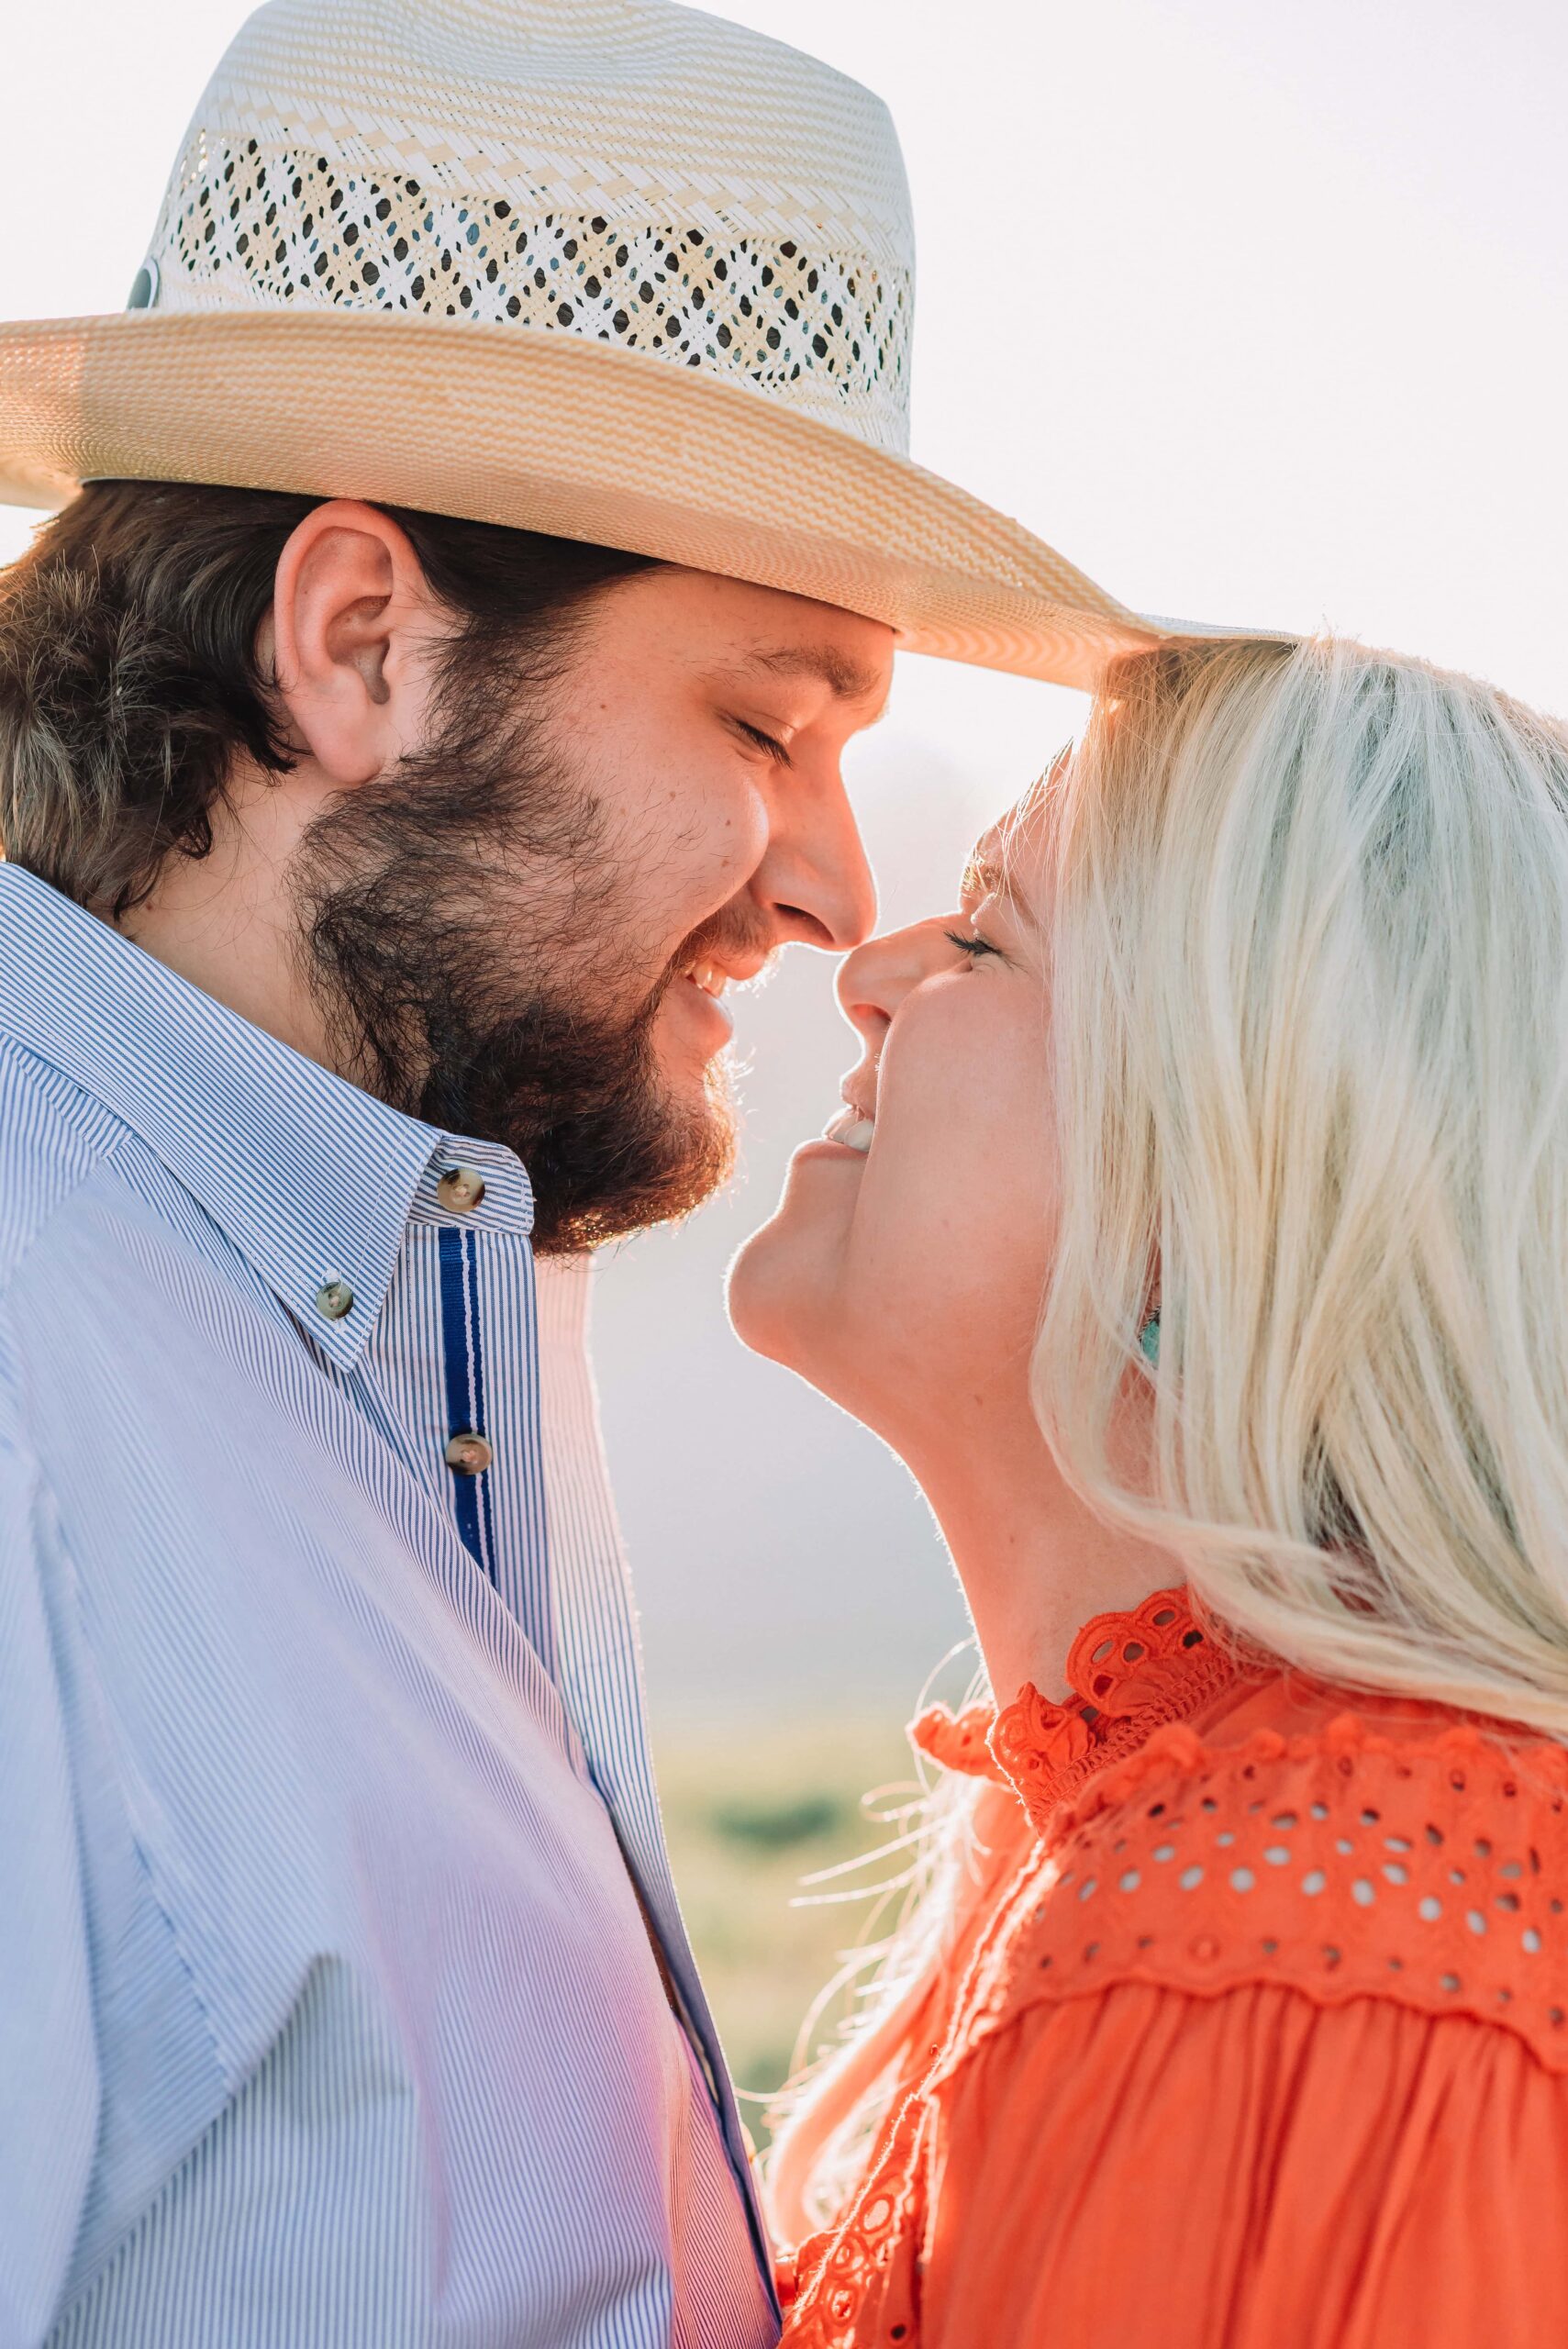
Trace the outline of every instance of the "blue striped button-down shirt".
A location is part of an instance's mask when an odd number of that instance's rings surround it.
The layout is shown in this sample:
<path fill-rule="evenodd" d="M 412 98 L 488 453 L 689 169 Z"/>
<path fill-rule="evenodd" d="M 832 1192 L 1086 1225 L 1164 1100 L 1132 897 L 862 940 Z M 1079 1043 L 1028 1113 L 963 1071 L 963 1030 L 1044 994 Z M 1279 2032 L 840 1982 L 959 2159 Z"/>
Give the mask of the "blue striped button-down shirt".
<path fill-rule="evenodd" d="M 512 1154 L 402 1118 L 227 1010 L 23 871 L 0 865 L 0 2343 L 376 2349 L 414 2343 L 539 2349 L 761 2349 L 777 2337 L 732 2105 L 672 1889 L 649 1770 L 632 1614 L 604 1480 L 582 1335 L 586 1266 L 534 1271 L 528 1177 Z M 453 1435 L 483 1433 L 493 1464 L 474 1476 L 447 1465 Z M 459 1163 L 484 1177 L 476 1207 L 444 1205 L 439 1177 Z"/>

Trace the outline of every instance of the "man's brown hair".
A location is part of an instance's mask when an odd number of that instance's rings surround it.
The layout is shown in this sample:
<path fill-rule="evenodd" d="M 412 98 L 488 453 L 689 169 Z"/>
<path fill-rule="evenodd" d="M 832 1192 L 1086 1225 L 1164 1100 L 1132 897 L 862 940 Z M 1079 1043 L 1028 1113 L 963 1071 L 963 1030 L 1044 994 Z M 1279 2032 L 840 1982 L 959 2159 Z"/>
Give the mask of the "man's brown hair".
<path fill-rule="evenodd" d="M 293 763 L 255 648 L 270 604 L 278 560 L 291 533 L 319 499 L 310 495 L 195 485 L 107 481 L 88 485 L 39 531 L 28 553 L 0 575 L 0 839 L 5 853 L 77 901 L 117 918 L 147 896 L 171 852 L 199 858 L 212 846 L 211 814 L 239 751 L 273 774 Z M 539 675 L 573 610 L 597 588 L 648 566 L 649 558 L 573 540 L 388 507 L 410 540 L 432 591 L 462 621 L 448 651 L 443 696 L 462 693 L 465 671 L 493 682 L 501 660 Z"/>

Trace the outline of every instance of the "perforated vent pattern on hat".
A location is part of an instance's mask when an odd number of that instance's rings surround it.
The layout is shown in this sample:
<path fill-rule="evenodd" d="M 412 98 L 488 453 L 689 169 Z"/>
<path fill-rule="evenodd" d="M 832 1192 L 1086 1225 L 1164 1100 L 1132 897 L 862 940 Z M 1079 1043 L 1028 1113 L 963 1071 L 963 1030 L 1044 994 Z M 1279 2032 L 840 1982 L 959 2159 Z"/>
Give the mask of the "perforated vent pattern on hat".
<path fill-rule="evenodd" d="M 862 256 L 805 251 L 796 242 L 556 211 L 528 217 L 509 200 L 452 192 L 385 172 L 363 175 L 296 147 L 267 150 L 255 140 L 216 146 L 197 139 L 167 206 L 159 239 L 192 287 L 211 301 L 295 303 L 513 323 L 567 331 L 755 383 L 887 447 L 900 446 L 912 309 L 906 280 L 877 271 Z"/>

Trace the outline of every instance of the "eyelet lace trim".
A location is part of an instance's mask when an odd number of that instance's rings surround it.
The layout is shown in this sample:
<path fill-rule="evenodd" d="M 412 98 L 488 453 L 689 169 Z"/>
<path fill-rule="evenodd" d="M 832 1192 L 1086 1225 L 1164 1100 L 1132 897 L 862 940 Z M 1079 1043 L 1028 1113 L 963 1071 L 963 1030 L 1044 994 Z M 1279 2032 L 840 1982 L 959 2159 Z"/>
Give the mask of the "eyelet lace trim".
<path fill-rule="evenodd" d="M 1515 2032 L 1550 2070 L 1568 2074 L 1568 1752 L 1537 1742 L 1510 1752 L 1497 1735 L 1465 1723 L 1418 1742 L 1389 1739 L 1347 1713 L 1318 1735 L 1291 1741 L 1263 1730 L 1232 1752 L 1210 1753 L 1186 1727 L 1162 1730 L 1134 1759 L 1095 1783 L 1077 1809 L 1060 1820 L 1053 1855 L 1024 1890 L 973 1987 L 967 2043 L 1035 2003 L 1080 1994 L 1108 1979 L 1141 1979 L 1211 1996 L 1242 1982 L 1283 1981 L 1327 2005 L 1373 1994 L 1432 2015 L 1461 2013 Z"/>
<path fill-rule="evenodd" d="M 946 1705 L 932 1706 L 911 1724 L 907 1732 L 914 1745 L 943 1769 L 960 1775 L 983 1777 L 999 1784 L 1007 1784 L 1006 1775 L 991 1752 L 990 1738 L 997 1718 L 995 1706 L 983 1702 L 970 1706 L 955 1716 Z"/>
<path fill-rule="evenodd" d="M 1073 1805 L 1055 1794 L 1051 1832 L 983 1940 L 946 2042 L 899 2112 L 861 2192 L 838 2230 L 804 2243 L 784 2281 L 793 2305 L 789 2349 L 828 2349 L 915 2341 L 920 2270 L 911 2253 L 925 2232 L 923 2149 L 936 2096 L 984 2043 L 1031 2009 L 1135 1980 L 1200 1997 L 1248 1984 L 1278 1984 L 1326 2008 L 1369 1996 L 1435 2018 L 1458 2014 L 1511 2032 L 1550 2072 L 1568 2075 L 1568 1751 L 1501 1725 L 1456 1724 L 1407 1739 L 1385 1735 L 1348 1712 L 1305 1738 L 1262 1730 L 1233 1749 L 1209 1749 L 1185 1722 L 1166 1722 L 1118 1762 L 1093 1753 Z M 1123 1689 L 1126 1641 L 1112 1653 L 1097 1653 L 1107 1631 L 1096 1623 L 1091 1660 Z M 1057 1787 L 1082 1764 L 1054 1762 Z"/>
<path fill-rule="evenodd" d="M 1029 1687 L 1001 1712 L 978 1705 L 955 1717 L 945 1708 L 933 1709 L 914 1724 L 910 1733 L 917 1746 L 946 1768 L 1014 1786 L 1040 1832 L 1095 1774 L 1133 1752 L 1163 1724 L 1190 1718 L 1237 1677 L 1237 1665 L 1206 1636 L 1183 1587 L 1155 1592 L 1135 1609 L 1100 1614 L 1083 1626 L 1069 1653 L 1066 1676 L 1075 1695 L 1060 1704 Z"/>
<path fill-rule="evenodd" d="M 910 1728 L 914 1743 L 944 1768 L 1013 1786 L 1042 1836 L 1077 1793 L 1164 1728 L 1195 1714 L 1238 1676 L 1235 1663 L 1207 1638 L 1183 1587 L 1155 1592 L 1136 1609 L 1101 1614 L 1083 1626 L 1068 1656 L 1067 1676 L 1074 1696 L 1055 1704 L 1029 1687 L 1006 1709 L 978 1704 L 955 1716 L 945 1707 L 932 1708 Z M 926 2108 L 919 2095 L 907 2099 L 851 2219 L 835 2233 L 813 2238 L 780 2271 L 781 2298 L 791 2311 L 790 2349 L 829 2349 L 872 2339 L 895 2344 L 916 2337 L 912 2280 L 892 2255 L 906 2231 L 920 2159 Z M 1003 2017 L 995 1997 L 981 2012 L 984 2028 L 996 2028 Z"/>
<path fill-rule="evenodd" d="M 786 2349 L 857 2349 L 861 2343 L 900 2343 L 916 2338 L 916 2315 L 909 2264 L 894 2259 L 915 2207 L 924 2116 L 917 2098 L 906 2104 L 872 2183 L 850 2220 L 837 2233 L 812 2237 L 775 2270 L 780 2300 L 786 2313 Z"/>

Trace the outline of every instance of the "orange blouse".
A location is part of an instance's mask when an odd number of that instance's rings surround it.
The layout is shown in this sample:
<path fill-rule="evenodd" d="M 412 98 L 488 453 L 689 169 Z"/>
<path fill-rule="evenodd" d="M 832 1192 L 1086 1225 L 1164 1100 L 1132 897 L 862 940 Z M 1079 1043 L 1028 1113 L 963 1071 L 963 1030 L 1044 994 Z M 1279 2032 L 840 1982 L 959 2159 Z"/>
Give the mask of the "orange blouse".
<path fill-rule="evenodd" d="M 1568 2339 L 1568 1752 L 1530 1733 L 1416 1703 L 1351 1698 L 1283 1672 L 1245 1675 L 1204 1638 L 1180 1590 L 1085 1626 L 1069 1661 L 1073 1699 L 1057 1707 L 1030 1691 L 995 1718 L 928 1716 L 916 1738 L 941 1762 L 1010 1781 L 1029 1814 L 1015 1856 L 970 1937 L 967 1968 L 917 2051 L 860 2188 L 835 2228 L 806 2242 L 784 2274 L 788 2349 L 1542 2349 Z"/>

